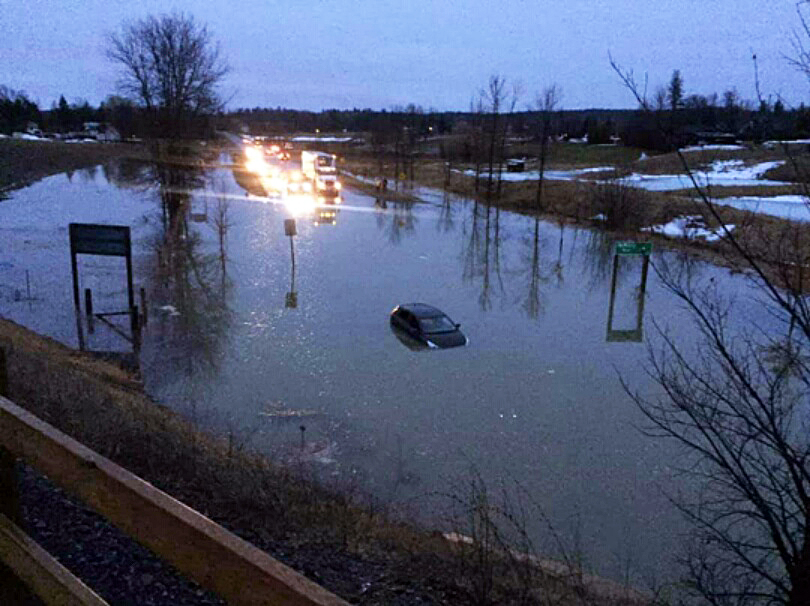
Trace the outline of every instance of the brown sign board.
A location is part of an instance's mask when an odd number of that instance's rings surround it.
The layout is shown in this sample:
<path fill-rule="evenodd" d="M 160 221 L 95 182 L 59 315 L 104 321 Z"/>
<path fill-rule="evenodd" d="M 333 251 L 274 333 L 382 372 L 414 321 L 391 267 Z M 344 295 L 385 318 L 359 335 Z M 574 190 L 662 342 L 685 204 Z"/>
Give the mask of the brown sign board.
<path fill-rule="evenodd" d="M 127 277 L 128 313 L 133 314 L 135 309 L 132 264 L 130 226 L 70 223 L 69 228 L 70 250 L 73 287 L 74 303 L 79 331 L 80 346 L 83 350 L 83 338 L 79 321 L 80 307 L 78 266 L 77 261 L 77 254 L 83 254 L 125 257 Z"/>
<path fill-rule="evenodd" d="M 130 232 L 129 226 L 86 224 L 70 223 L 69 228 L 71 254 L 86 254 L 129 257 L 131 253 Z"/>

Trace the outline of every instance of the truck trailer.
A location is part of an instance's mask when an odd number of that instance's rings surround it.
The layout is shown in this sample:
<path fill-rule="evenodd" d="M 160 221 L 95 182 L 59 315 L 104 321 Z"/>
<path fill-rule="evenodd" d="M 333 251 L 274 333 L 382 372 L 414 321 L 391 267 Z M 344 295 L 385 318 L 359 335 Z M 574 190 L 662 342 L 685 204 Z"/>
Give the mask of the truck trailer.
<path fill-rule="evenodd" d="M 340 203 L 341 184 L 337 178 L 336 155 L 322 152 L 301 151 L 301 166 L 304 177 L 313 183 L 313 192 L 319 197 L 319 202 L 332 203 Z"/>

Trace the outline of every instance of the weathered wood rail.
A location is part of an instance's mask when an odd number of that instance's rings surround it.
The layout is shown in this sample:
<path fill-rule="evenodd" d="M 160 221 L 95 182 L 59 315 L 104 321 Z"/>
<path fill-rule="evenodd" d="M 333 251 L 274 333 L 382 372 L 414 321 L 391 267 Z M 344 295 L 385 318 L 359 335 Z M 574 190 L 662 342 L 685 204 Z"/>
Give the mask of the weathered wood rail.
<path fill-rule="evenodd" d="M 347 606 L 346 602 L 184 504 L 54 428 L 1 395 L 7 385 L 3 352 L 0 347 L 0 559 L 47 604 L 106 604 L 96 594 L 60 565 L 14 523 L 16 503 L 14 468 L 15 459 L 21 459 L 106 518 L 115 526 L 204 587 L 218 594 L 232 605 Z"/>

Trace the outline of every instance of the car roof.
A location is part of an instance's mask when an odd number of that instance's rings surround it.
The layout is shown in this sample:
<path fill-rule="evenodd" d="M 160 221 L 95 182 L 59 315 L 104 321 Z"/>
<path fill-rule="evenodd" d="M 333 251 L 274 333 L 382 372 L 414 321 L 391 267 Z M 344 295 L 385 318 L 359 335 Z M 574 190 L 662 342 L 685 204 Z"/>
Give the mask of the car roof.
<path fill-rule="evenodd" d="M 409 311 L 418 317 L 433 317 L 446 315 L 440 310 L 430 305 L 422 303 L 410 303 L 406 304 L 401 304 L 399 308 Z"/>

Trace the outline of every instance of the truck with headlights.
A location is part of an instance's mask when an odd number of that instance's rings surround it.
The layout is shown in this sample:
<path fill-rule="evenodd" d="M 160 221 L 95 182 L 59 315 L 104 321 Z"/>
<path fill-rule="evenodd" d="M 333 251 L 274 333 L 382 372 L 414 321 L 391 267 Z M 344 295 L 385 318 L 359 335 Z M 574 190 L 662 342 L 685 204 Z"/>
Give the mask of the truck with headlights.
<path fill-rule="evenodd" d="M 340 203 L 340 192 L 342 187 L 337 175 L 336 156 L 328 153 L 311 151 L 301 151 L 301 168 L 303 176 L 312 183 L 313 193 L 321 203 Z"/>

